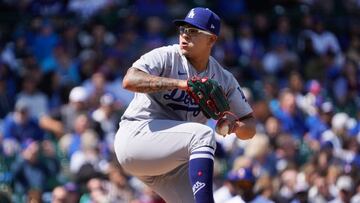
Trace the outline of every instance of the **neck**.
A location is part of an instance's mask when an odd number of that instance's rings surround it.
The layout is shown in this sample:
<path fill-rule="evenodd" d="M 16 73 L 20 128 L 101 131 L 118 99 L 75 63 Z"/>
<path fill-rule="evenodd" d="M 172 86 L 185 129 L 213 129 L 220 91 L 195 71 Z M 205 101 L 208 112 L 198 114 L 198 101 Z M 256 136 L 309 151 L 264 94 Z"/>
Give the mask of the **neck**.
<path fill-rule="evenodd" d="M 188 59 L 191 64 L 197 72 L 202 72 L 206 70 L 207 69 L 207 65 L 209 60 L 209 56 L 211 55 L 203 55 L 203 57 L 188 57 Z"/>

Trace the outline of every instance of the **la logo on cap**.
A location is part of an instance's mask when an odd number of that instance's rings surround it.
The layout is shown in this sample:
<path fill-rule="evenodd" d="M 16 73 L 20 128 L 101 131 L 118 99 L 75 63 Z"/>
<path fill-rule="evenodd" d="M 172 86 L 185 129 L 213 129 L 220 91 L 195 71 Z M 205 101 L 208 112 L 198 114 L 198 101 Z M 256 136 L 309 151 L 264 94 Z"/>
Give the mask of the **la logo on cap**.
<path fill-rule="evenodd" d="M 193 9 L 189 12 L 188 17 L 189 18 L 193 18 L 195 15 L 194 9 Z"/>
<path fill-rule="evenodd" d="M 220 18 L 213 12 L 210 9 L 206 8 L 198 7 L 190 10 L 186 16 L 185 19 L 178 19 L 173 21 L 175 25 L 180 26 L 184 25 L 185 24 L 191 25 L 199 29 L 210 32 L 218 36 L 220 31 Z"/>

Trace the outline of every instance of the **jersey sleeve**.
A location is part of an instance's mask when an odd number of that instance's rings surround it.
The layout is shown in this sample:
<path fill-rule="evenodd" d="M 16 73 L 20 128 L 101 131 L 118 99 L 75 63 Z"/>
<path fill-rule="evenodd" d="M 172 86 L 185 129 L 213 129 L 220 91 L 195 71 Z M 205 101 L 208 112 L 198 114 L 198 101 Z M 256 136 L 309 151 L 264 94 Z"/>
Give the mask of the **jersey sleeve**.
<path fill-rule="evenodd" d="M 244 94 L 239 84 L 235 78 L 233 76 L 232 79 L 230 83 L 230 87 L 228 92 L 226 93 L 230 106 L 230 111 L 236 115 L 240 118 L 245 116 L 253 112 L 253 111 Z"/>
<path fill-rule="evenodd" d="M 132 67 L 139 69 L 145 72 L 150 74 L 159 76 L 163 72 L 164 66 L 166 59 L 166 52 L 163 48 L 159 48 L 151 51 L 141 56 L 138 60 L 133 63 Z"/>

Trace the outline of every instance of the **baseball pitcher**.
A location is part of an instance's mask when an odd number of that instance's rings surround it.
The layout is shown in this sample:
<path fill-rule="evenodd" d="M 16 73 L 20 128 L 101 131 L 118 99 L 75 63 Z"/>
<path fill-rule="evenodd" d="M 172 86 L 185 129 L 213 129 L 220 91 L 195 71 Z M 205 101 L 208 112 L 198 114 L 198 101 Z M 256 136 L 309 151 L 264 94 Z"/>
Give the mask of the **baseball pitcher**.
<path fill-rule="evenodd" d="M 184 19 L 173 21 L 179 30 L 179 44 L 157 48 L 145 54 L 138 59 L 127 72 L 123 81 L 123 88 L 135 92 L 134 98 L 123 115 L 115 140 L 114 147 L 118 161 L 126 171 L 137 177 L 159 194 L 168 203 L 184 202 L 209 203 L 214 203 L 212 185 L 214 152 L 216 147 L 215 132 L 209 127 L 205 125 L 208 118 L 217 120 L 216 130 L 218 134 L 225 135 L 235 133 L 239 139 L 251 139 L 255 133 L 255 124 L 251 108 L 247 102 L 237 81 L 232 74 L 223 68 L 210 54 L 220 32 L 220 18 L 213 12 L 206 8 L 197 7 L 190 10 Z"/>

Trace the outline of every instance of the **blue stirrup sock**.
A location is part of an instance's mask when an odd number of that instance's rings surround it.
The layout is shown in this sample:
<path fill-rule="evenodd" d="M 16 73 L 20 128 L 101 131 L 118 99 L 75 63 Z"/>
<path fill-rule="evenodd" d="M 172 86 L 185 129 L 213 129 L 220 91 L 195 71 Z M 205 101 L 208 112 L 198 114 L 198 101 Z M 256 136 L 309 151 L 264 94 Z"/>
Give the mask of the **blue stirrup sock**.
<path fill-rule="evenodd" d="M 189 175 L 192 188 L 196 203 L 214 203 L 212 185 L 213 187 L 213 179 L 214 157 L 214 149 L 209 146 L 204 146 L 206 147 L 201 147 L 193 151 L 190 156 L 189 167 Z"/>

